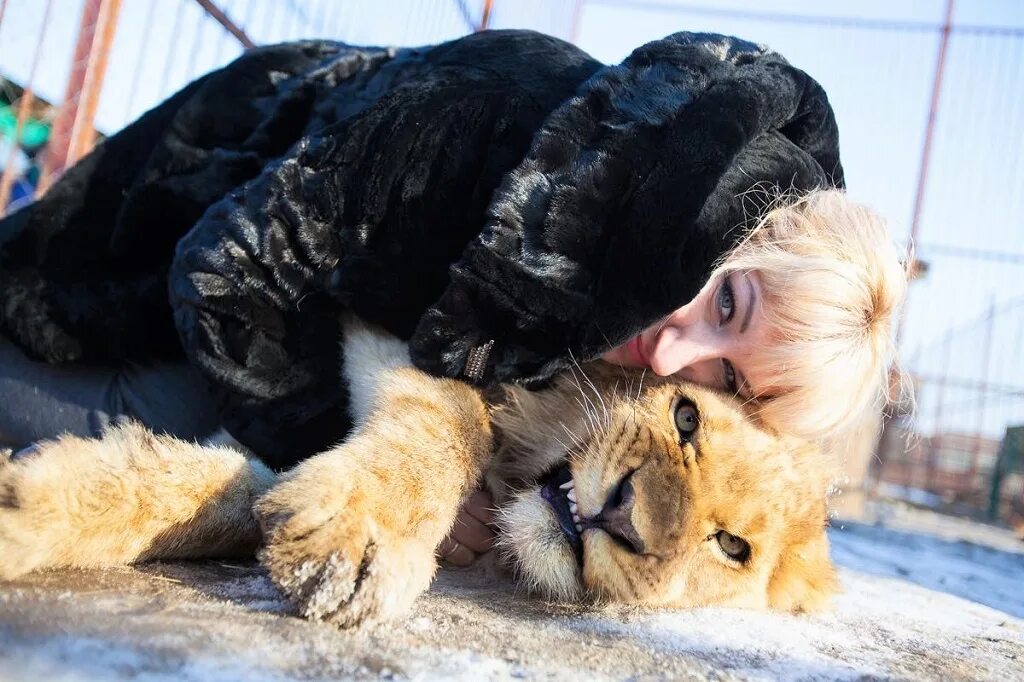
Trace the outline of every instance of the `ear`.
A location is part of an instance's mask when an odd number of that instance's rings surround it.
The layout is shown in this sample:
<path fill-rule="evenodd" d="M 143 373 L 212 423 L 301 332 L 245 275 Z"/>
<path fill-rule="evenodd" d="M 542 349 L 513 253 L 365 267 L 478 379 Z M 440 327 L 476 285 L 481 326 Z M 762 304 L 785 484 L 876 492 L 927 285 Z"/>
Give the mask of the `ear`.
<path fill-rule="evenodd" d="M 793 612 L 804 612 L 822 610 L 827 606 L 832 596 L 839 591 L 837 576 L 829 555 L 829 543 L 823 526 L 808 541 L 788 547 L 782 554 L 768 584 L 768 603 L 770 608 Z"/>

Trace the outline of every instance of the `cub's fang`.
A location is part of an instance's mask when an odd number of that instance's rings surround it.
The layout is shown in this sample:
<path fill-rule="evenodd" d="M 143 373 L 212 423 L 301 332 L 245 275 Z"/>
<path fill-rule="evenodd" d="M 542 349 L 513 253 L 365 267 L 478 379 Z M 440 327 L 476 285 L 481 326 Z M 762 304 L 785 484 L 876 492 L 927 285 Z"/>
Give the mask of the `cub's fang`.
<path fill-rule="evenodd" d="M 570 479 L 569 481 L 560 485 L 559 488 L 564 490 L 568 490 L 573 489 L 575 485 L 574 480 Z"/>

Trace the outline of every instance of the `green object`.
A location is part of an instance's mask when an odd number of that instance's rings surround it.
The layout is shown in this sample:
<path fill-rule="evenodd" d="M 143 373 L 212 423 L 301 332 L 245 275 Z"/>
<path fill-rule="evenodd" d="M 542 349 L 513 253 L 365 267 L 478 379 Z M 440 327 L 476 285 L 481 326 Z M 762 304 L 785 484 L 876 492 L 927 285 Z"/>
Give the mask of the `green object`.
<path fill-rule="evenodd" d="M 50 136 L 50 124 L 33 119 L 26 120 L 21 132 L 20 143 L 21 147 L 34 148 L 45 143 Z M 13 139 L 17 125 L 17 115 L 15 109 L 9 105 L 0 105 L 0 136 L 10 139 Z"/>
<path fill-rule="evenodd" d="M 989 500 L 988 516 L 991 521 L 997 521 L 1001 487 L 1004 476 L 1009 473 L 1020 471 L 1024 466 L 1024 425 L 1007 427 L 993 471 Z"/>

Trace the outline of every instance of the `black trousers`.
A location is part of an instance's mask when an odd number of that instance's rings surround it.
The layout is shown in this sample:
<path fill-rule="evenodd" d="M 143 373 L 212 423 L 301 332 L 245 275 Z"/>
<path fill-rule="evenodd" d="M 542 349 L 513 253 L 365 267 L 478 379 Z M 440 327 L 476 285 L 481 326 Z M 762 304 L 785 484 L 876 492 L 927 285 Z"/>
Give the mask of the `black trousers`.
<path fill-rule="evenodd" d="M 189 439 L 201 439 L 218 429 L 216 404 L 209 388 L 193 367 L 185 363 L 159 363 L 148 366 L 127 362 L 118 367 L 71 365 L 51 365 L 30 360 L 12 343 L 0 335 L 0 446 L 22 448 L 36 441 L 66 433 L 81 436 L 99 436 L 107 426 L 129 419 L 137 420 L 153 430 Z"/>

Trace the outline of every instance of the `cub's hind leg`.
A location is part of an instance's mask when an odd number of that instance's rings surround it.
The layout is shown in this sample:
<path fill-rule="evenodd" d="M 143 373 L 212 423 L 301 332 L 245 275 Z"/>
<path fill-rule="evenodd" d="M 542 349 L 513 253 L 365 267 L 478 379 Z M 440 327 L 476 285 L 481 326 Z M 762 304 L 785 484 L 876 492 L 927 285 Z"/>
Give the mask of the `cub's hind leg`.
<path fill-rule="evenodd" d="M 166 436 L 156 435 L 139 425 L 131 424 L 110 429 L 102 438 L 88 439 L 66 436 L 38 444 L 34 451 L 14 459 L 0 456 L 0 579 L 10 579 L 38 568 L 111 566 L 161 558 L 190 558 L 252 555 L 260 540 L 260 530 L 250 510 L 254 500 L 274 483 L 274 475 L 266 467 L 233 448 L 204 447 Z"/>

